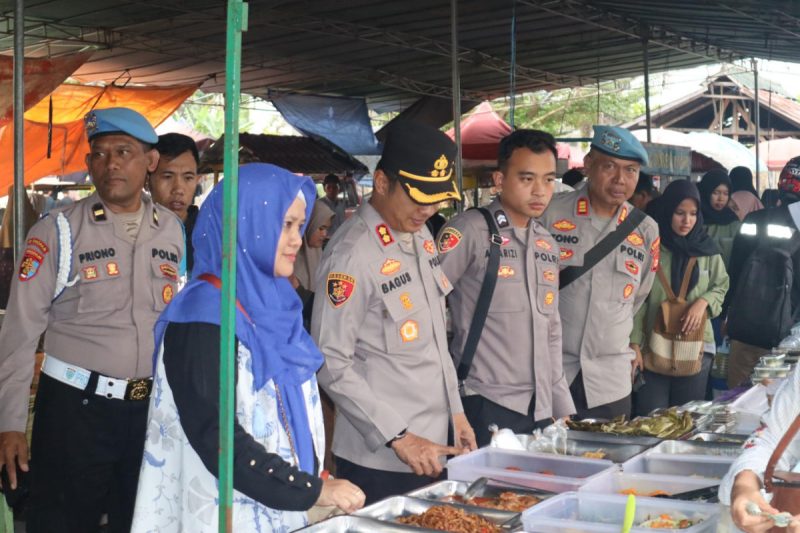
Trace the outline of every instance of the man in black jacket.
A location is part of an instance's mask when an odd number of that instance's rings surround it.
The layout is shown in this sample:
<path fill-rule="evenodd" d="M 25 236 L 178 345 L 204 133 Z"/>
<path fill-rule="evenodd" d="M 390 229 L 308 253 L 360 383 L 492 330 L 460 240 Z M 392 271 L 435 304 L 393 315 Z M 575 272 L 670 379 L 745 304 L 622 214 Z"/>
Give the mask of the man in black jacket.
<path fill-rule="evenodd" d="M 728 334 L 732 341 L 728 367 L 728 385 L 733 388 L 749 377 L 760 356 L 780 342 L 782 336 L 788 335 L 788 329 L 795 321 L 800 303 L 800 237 L 797 233 L 800 224 L 800 181 L 800 155 L 787 162 L 780 175 L 779 182 L 780 205 L 750 213 L 744 220 L 739 233 L 734 240 L 729 269 L 730 289 L 725 306 L 728 311 Z M 770 335 L 754 321 L 746 319 L 749 307 L 756 313 L 762 313 L 765 319 L 772 322 L 769 314 L 780 313 L 778 301 L 771 301 L 767 309 L 755 309 L 763 306 L 757 303 L 768 294 L 772 280 L 768 274 L 781 275 L 786 271 L 780 268 L 779 258 L 766 260 L 774 267 L 764 270 L 763 283 L 754 284 L 745 279 L 750 274 L 757 277 L 757 272 L 753 266 L 753 254 L 772 255 L 778 250 L 791 255 L 791 263 L 794 277 L 782 326 L 778 335 Z M 783 280 L 776 279 L 774 285 L 783 285 Z"/>

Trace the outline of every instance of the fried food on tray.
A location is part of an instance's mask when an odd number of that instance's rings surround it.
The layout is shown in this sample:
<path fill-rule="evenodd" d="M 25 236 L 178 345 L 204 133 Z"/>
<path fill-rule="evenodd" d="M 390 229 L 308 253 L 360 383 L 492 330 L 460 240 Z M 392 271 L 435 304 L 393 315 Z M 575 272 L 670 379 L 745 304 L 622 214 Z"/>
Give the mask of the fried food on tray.
<path fill-rule="evenodd" d="M 534 495 L 518 493 L 510 491 L 505 491 L 494 497 L 481 497 L 477 496 L 466 500 L 461 496 L 456 495 L 447 497 L 443 501 L 494 509 L 515 512 L 521 512 L 533 506 L 542 500 Z"/>
<path fill-rule="evenodd" d="M 420 514 L 404 516 L 397 519 L 399 523 L 441 531 L 446 531 L 456 533 L 501 533 L 501 528 L 482 517 L 454 507 L 444 506 L 434 506 Z"/>

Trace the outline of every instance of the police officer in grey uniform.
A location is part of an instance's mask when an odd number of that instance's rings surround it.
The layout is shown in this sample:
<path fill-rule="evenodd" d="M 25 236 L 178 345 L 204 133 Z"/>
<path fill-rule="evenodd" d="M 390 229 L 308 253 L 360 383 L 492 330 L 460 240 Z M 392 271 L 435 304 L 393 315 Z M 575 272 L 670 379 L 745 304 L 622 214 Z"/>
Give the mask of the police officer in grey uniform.
<path fill-rule="evenodd" d="M 646 216 L 626 238 L 590 270 L 561 290 L 559 307 L 563 331 L 563 365 L 579 418 L 593 417 L 609 419 L 621 414 L 631 415 L 632 366 L 642 367 L 629 345 L 634 315 L 645 300 L 651 288 L 658 263 L 659 244 L 657 223 Z M 555 196 L 540 221 L 551 233 L 559 245 L 561 266 L 583 266 L 585 254 L 607 235 L 615 230 L 632 211 L 633 206 L 626 200 L 632 196 L 638 180 L 640 167 L 648 162 L 647 153 L 641 143 L 626 130 L 618 127 L 596 126 L 590 150 L 583 160 L 588 180 L 585 189 Z"/>
<path fill-rule="evenodd" d="M 434 241 L 424 224 L 440 202 L 461 197 L 452 178 L 455 146 L 444 133 L 425 125 L 408 122 L 392 130 L 374 175 L 375 188 L 369 203 L 363 204 L 330 240 L 317 273 L 320 290 L 314 304 L 311 331 L 326 359 L 318 380 L 337 406 L 333 445 L 337 475 L 353 482 L 366 493 L 368 503 L 430 483 L 442 470 L 442 457 L 475 448 L 474 434 L 463 413 L 454 366 L 448 352 L 445 325 L 445 295 L 453 289 L 441 269 Z M 450 424 L 455 434 L 455 447 L 447 446 Z"/>
<path fill-rule="evenodd" d="M 35 349 L 40 336 L 46 329 L 45 356 L 36 399 L 31 454 L 31 493 L 27 529 L 29 533 L 49 532 L 84 533 L 98 530 L 101 514 L 108 513 L 108 532 L 129 532 L 143 448 L 154 352 L 153 324 L 176 291 L 184 245 L 180 220 L 167 209 L 155 204 L 142 192 L 146 174 L 155 170 L 159 155 L 153 148 L 158 136 L 144 117 L 126 107 L 90 111 L 85 120 L 90 149 L 85 161 L 97 191 L 86 199 L 49 214 L 30 230 L 18 273 L 13 282 L 8 312 L 0 334 L 0 464 L 8 468 L 13 488 L 20 472 L 28 472 L 28 453 L 25 432 Z"/>
<path fill-rule="evenodd" d="M 502 239 L 496 286 L 470 369 L 462 390 L 462 402 L 468 419 L 475 431 L 479 447 L 487 445 L 492 437 L 487 427 L 493 423 L 520 433 L 528 433 L 559 418 L 576 413 L 562 367 L 561 326 L 558 310 L 558 282 L 559 260 L 558 247 L 548 231 L 534 220 L 544 211 L 552 197 L 555 185 L 557 151 L 552 134 L 533 130 L 518 130 L 501 140 L 497 168 L 492 177 L 500 195 L 487 208 L 494 218 Z M 450 221 L 439 234 L 437 245 L 442 258 L 440 265 L 455 289 L 448 295 L 454 335 L 449 348 L 457 366 L 461 363 L 464 348 L 485 276 L 490 247 L 490 235 L 487 220 L 476 210 L 469 210 Z"/>

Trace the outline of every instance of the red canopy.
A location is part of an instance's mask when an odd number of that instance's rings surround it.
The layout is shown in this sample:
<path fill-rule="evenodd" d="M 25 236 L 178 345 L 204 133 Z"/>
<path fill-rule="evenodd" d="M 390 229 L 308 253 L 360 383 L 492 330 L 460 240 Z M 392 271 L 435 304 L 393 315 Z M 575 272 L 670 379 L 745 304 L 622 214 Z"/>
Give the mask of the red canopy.
<path fill-rule="evenodd" d="M 482 102 L 469 117 L 462 121 L 461 128 L 462 153 L 464 159 L 481 160 L 497 160 L 499 141 L 513 131 L 509 125 L 494 111 L 489 102 Z M 454 128 L 448 131 L 447 135 L 454 139 Z"/>

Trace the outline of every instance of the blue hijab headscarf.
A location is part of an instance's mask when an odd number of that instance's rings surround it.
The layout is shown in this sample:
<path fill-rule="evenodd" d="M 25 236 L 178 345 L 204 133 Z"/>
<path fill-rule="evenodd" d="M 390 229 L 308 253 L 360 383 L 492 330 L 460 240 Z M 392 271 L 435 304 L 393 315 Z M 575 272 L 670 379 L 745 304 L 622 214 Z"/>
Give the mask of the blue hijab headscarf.
<path fill-rule="evenodd" d="M 288 420 L 290 433 L 302 471 L 314 474 L 314 449 L 301 385 L 310 379 L 323 363 L 323 357 L 303 327 L 301 301 L 288 279 L 275 277 L 274 271 L 277 247 L 287 210 L 301 191 L 305 199 L 306 221 L 310 220 L 317 189 L 310 178 L 297 176 L 282 168 L 270 164 L 255 163 L 240 166 L 238 195 L 237 278 L 236 295 L 250 320 L 236 309 L 236 337 L 250 349 L 255 390 L 260 390 L 271 379 L 279 389 Z M 197 277 L 205 273 L 222 277 L 223 181 L 214 188 L 200 210 L 193 233 L 194 257 L 193 279 L 175 297 L 159 318 L 155 327 L 157 351 L 160 346 L 168 322 L 186 323 L 199 322 L 219 325 L 221 316 L 221 291 Z"/>

